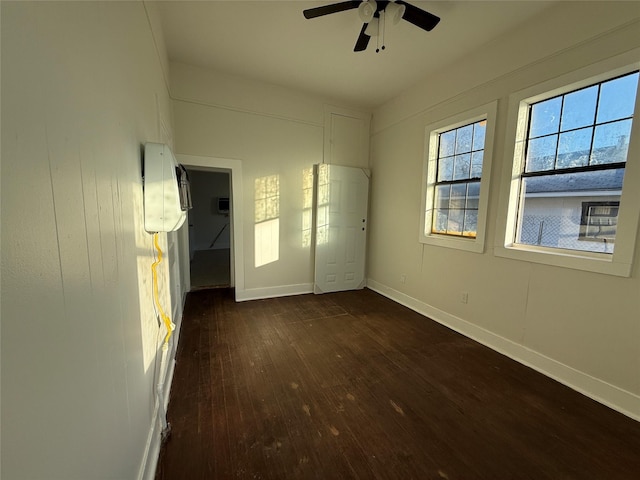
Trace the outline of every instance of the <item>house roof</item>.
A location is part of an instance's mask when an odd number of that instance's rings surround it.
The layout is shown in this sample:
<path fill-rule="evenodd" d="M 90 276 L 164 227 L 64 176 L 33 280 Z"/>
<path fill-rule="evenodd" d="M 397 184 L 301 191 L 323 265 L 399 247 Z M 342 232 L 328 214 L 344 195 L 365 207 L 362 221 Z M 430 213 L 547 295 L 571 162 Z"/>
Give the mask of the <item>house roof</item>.
<path fill-rule="evenodd" d="M 541 193 L 601 191 L 614 191 L 621 190 L 625 169 L 621 168 L 620 169 L 573 173 L 532 177 L 526 178 L 526 193 L 529 194 Z"/>

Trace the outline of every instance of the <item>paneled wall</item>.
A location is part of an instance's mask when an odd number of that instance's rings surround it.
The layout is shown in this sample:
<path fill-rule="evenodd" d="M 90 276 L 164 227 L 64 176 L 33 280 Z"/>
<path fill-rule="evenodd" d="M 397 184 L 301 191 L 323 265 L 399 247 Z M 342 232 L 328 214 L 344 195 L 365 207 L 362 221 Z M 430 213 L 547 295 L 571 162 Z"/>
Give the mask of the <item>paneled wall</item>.
<path fill-rule="evenodd" d="M 130 479 L 142 477 L 151 446 L 157 444 L 155 383 L 160 367 L 157 349 L 162 337 L 153 303 L 150 266 L 154 259 L 152 236 L 144 231 L 141 171 L 142 145 L 147 141 L 165 141 L 171 137 L 170 103 L 162 65 L 167 63 L 162 48 L 155 45 L 145 4 L 141 2 L 2 2 L 2 479 Z M 159 239 L 166 256 L 160 270 L 160 297 L 166 311 L 171 313 L 167 267 L 172 262 L 164 233 Z"/>

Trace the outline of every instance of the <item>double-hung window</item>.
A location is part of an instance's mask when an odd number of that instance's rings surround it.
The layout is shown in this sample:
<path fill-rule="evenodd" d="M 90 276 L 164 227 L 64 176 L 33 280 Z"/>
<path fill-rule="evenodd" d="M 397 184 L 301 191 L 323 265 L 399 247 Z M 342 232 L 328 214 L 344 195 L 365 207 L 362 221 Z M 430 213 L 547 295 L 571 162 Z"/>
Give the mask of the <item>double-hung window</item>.
<path fill-rule="evenodd" d="M 426 154 L 424 164 L 421 229 L 420 240 L 424 243 L 479 252 L 483 252 L 493 135 L 495 126 L 496 102 L 441 121 L 426 127 Z"/>
<path fill-rule="evenodd" d="M 511 121 L 515 126 L 515 140 L 508 193 L 503 192 L 504 201 L 499 213 L 505 215 L 505 221 L 498 224 L 505 231 L 497 236 L 506 240 L 496 247 L 496 254 L 556 265 L 628 276 L 635 240 L 638 207 L 623 187 L 630 161 L 638 162 L 637 153 L 632 157 L 630 147 L 639 77 L 638 71 L 632 66 L 527 97 L 531 90 L 514 95 L 511 99 Z M 637 166 L 633 164 L 632 175 L 636 176 Z"/>

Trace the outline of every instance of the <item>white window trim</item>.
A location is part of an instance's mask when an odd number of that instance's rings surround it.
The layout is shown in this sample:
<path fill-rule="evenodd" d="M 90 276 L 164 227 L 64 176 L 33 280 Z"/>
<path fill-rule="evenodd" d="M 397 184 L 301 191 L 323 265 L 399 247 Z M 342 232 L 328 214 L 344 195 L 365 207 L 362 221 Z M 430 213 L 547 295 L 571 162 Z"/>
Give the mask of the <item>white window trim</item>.
<path fill-rule="evenodd" d="M 491 170 L 497 111 L 497 101 L 484 105 L 431 124 L 425 127 L 425 153 L 423 165 L 422 187 L 419 240 L 422 243 L 436 246 L 459 249 L 483 254 L 485 246 L 486 221 L 488 205 Z M 467 238 L 426 232 L 426 227 L 432 223 L 433 207 L 438 154 L 438 134 L 476 122 L 487 120 L 484 149 L 482 173 L 480 184 L 480 192 L 476 238 Z"/>
<path fill-rule="evenodd" d="M 514 243 L 516 224 L 518 192 L 526 142 L 527 108 L 531 103 L 593 84 L 640 68 L 640 48 L 514 93 L 509 98 L 505 155 L 500 188 L 500 196 L 497 217 L 494 254 L 500 257 L 624 277 L 630 277 L 633 264 L 633 258 L 640 215 L 640 133 L 640 89 L 637 95 L 620 205 L 614 253 L 610 254 L 587 252 L 518 244 Z"/>

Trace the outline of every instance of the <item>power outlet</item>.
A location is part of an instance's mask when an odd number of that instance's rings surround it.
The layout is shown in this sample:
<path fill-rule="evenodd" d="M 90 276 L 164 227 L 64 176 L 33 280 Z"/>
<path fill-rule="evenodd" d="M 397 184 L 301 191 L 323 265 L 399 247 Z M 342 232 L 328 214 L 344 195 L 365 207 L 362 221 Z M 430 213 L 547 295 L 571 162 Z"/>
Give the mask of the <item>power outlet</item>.
<path fill-rule="evenodd" d="M 464 291 L 460 293 L 462 294 L 461 295 L 460 300 L 463 304 L 467 304 L 468 302 L 468 292 Z"/>
<path fill-rule="evenodd" d="M 400 277 L 400 282 L 403 284 L 407 283 L 406 282 L 406 274 L 401 274 Z"/>

